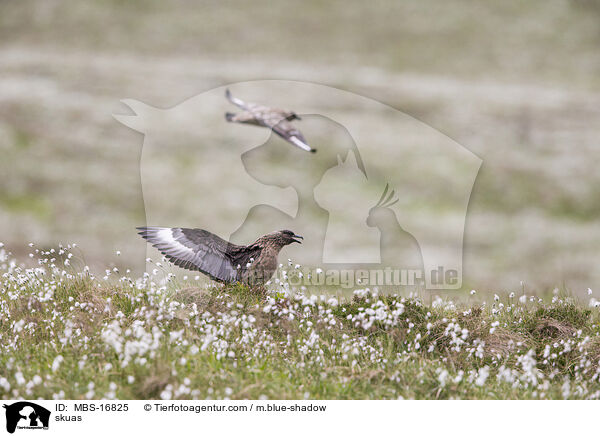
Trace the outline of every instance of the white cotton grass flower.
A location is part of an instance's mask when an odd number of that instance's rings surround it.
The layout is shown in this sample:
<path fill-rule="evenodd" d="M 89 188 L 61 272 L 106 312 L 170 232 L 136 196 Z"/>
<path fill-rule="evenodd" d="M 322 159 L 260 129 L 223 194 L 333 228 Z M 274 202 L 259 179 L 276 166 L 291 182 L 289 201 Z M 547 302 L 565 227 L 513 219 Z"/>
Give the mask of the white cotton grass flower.
<path fill-rule="evenodd" d="M 569 380 L 568 377 L 565 377 L 564 381 L 561 387 L 562 395 L 563 399 L 568 399 L 571 395 L 571 385 Z"/>
<path fill-rule="evenodd" d="M 0 377 L 0 387 L 4 389 L 5 392 L 9 392 L 11 387 L 11 386 L 8 380 L 4 377 Z"/>
<path fill-rule="evenodd" d="M 86 399 L 91 400 L 95 395 L 95 384 L 94 382 L 90 382 L 87 387 L 88 389 L 88 390 L 85 395 Z"/>
<path fill-rule="evenodd" d="M 453 383 L 456 384 L 460 383 L 463 379 L 464 375 L 464 371 L 463 370 L 459 370 L 455 378 L 453 379 Z"/>
<path fill-rule="evenodd" d="M 22 385 L 26 383 L 26 381 L 21 371 L 17 371 L 14 375 L 17 385 Z"/>
<path fill-rule="evenodd" d="M 53 360 L 53 362 L 51 368 L 53 372 L 55 372 L 59 369 L 60 365 L 64 360 L 63 356 L 59 355 Z"/>
<path fill-rule="evenodd" d="M 484 385 L 488 377 L 489 377 L 490 371 L 489 367 L 486 365 L 478 370 L 477 377 L 475 381 L 475 385 L 480 387 Z"/>
<path fill-rule="evenodd" d="M 438 376 L 438 381 L 440 385 L 442 388 L 446 386 L 446 383 L 449 377 L 449 373 L 448 370 L 444 369 L 441 369 Z"/>
<path fill-rule="evenodd" d="M 160 398 L 163 400 L 171 400 L 173 396 L 173 386 L 170 384 L 168 384 L 162 392 L 161 391 Z"/>

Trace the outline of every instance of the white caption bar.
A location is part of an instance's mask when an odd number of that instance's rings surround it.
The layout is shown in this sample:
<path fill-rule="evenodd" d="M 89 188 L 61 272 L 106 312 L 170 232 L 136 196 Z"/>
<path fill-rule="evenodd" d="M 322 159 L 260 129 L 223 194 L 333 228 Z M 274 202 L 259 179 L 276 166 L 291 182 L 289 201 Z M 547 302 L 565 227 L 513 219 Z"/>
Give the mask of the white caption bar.
<path fill-rule="evenodd" d="M 291 435 L 300 434 L 307 436 L 325 434 L 360 435 L 395 434 L 416 434 L 471 435 L 505 435 L 511 432 L 551 435 L 573 434 L 593 425 L 591 418 L 596 415 L 597 403 L 578 401 L 324 401 L 153 401 L 85 401 L 5 400 L 0 402 L 5 405 L 2 424 L 8 432 L 19 436 L 36 435 L 116 435 L 128 431 L 146 435 L 192 434 L 241 435 Z M 42 434 L 32 431 L 46 428 Z"/>

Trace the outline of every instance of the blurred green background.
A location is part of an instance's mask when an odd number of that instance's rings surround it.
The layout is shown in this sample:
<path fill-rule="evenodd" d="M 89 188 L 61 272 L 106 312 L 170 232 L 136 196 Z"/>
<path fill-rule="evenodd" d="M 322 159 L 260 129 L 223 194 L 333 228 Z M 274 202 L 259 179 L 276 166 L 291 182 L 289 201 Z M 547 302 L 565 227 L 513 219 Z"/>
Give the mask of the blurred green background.
<path fill-rule="evenodd" d="M 600 172 L 596 171 L 600 160 L 600 0 L 494 1 L 392 1 L 220 2 L 99 0 L 91 2 L 46 0 L 0 0 L 0 239 L 15 254 L 26 259 L 29 241 L 46 248 L 61 243 L 78 243 L 88 263 L 99 268 L 114 264 L 140 271 L 144 268 L 145 244 L 132 229 L 145 223 L 139 164 L 143 137 L 115 121 L 111 114 L 126 111 L 118 100 L 131 97 L 165 109 L 201 92 L 234 82 L 268 78 L 317 82 L 361 94 L 393 106 L 444 133 L 484 159 L 470 202 L 465 234 L 464 287 L 495 291 L 518 288 L 521 280 L 537 291 L 565 285 L 577 293 L 600 285 Z"/>

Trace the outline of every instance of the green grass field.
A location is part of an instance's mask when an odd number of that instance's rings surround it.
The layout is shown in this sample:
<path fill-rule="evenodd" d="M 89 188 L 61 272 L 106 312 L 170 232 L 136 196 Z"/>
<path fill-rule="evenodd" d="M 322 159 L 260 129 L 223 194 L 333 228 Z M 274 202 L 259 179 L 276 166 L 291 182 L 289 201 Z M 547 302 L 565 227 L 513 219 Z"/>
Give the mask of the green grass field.
<path fill-rule="evenodd" d="M 340 300 L 326 295 L 306 295 L 247 288 L 241 285 L 195 287 L 164 274 L 161 265 L 137 280 L 114 270 L 101 277 L 92 276 L 86 268 L 79 268 L 71 246 L 44 252 L 31 248 L 40 266 L 26 269 L 0 248 L 1 289 L 0 352 L 0 398 L 86 399 L 224 399 L 305 399 L 451 399 L 579 399 L 600 397 L 600 327 L 597 309 L 587 307 L 560 293 L 543 300 L 520 292 L 481 302 L 476 294 L 458 304 L 435 297 L 430 305 L 416 298 L 359 290 L 350 298 Z"/>

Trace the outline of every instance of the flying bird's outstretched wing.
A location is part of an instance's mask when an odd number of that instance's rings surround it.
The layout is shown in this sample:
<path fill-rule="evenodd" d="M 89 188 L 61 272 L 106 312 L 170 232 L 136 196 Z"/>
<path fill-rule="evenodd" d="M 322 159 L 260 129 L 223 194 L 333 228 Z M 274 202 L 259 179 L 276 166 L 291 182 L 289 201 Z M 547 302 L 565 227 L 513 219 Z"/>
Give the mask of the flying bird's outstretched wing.
<path fill-rule="evenodd" d="M 229 89 L 226 89 L 225 94 L 226 98 L 233 104 L 244 110 L 249 110 L 249 108 L 247 104 L 239 98 L 233 97 Z"/>
<path fill-rule="evenodd" d="M 243 271 L 247 269 L 246 264 L 253 258 L 257 258 L 260 253 L 260 248 L 244 247 L 227 242 L 216 235 L 201 229 L 153 227 L 138 227 L 139 234 L 161 252 L 169 260 L 176 265 L 186 269 L 199 271 L 218 281 L 229 282 L 241 280 Z"/>
<path fill-rule="evenodd" d="M 307 144 L 307 142 L 300 131 L 294 127 L 291 123 L 286 120 L 284 120 L 274 125 L 269 125 L 274 132 L 281 137 L 293 145 L 302 149 L 303 150 L 315 153 L 317 149 L 314 149 Z"/>

